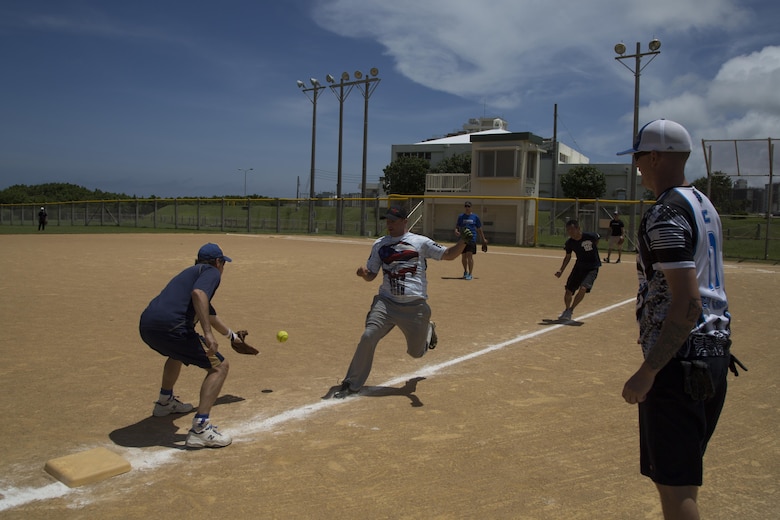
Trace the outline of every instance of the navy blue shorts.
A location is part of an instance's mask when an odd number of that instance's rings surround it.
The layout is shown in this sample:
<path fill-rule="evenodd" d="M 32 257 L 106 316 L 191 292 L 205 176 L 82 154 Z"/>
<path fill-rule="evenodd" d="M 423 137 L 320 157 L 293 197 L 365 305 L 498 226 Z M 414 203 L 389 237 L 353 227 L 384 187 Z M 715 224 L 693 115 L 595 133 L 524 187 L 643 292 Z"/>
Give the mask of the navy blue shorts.
<path fill-rule="evenodd" d="M 679 359 L 672 359 L 657 375 L 646 400 L 639 404 L 640 458 L 640 472 L 658 484 L 672 486 L 702 486 L 703 458 L 708 443 L 716 427 L 726 397 L 729 356 L 722 357 L 698 358 L 708 362 L 715 386 L 715 395 L 707 401 L 694 401 L 684 390 L 684 373 Z"/>
<path fill-rule="evenodd" d="M 139 331 L 144 342 L 163 356 L 175 359 L 187 365 L 194 365 L 207 370 L 220 366 L 225 358 L 218 352 L 212 356 L 207 356 L 205 348 L 200 335 L 194 330 L 189 330 L 181 328 L 170 331 L 151 329 L 141 327 Z"/>
<path fill-rule="evenodd" d="M 471 242 L 467 243 L 462 253 L 462 254 L 469 253 L 476 254 L 477 251 L 476 242 Z"/>

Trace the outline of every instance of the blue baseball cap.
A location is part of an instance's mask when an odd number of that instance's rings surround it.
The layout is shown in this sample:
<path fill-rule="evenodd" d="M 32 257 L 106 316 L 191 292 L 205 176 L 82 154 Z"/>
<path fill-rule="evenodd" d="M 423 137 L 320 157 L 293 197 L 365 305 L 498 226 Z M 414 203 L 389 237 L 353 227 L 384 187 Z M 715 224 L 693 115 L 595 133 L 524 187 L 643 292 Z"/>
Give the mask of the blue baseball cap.
<path fill-rule="evenodd" d="M 232 262 L 232 259 L 224 255 L 222 251 L 218 245 L 213 243 L 207 243 L 201 247 L 198 253 L 198 260 L 212 260 L 221 259 L 227 262 Z"/>

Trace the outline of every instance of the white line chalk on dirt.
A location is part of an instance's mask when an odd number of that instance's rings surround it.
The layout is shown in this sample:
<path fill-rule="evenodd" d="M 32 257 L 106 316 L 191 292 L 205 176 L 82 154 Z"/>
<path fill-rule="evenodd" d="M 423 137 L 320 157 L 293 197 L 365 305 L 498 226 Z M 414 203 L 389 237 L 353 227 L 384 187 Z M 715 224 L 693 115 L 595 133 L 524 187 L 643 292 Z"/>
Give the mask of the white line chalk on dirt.
<path fill-rule="evenodd" d="M 347 403 L 352 400 L 327 399 L 288 410 L 270 417 L 257 416 L 241 424 L 235 425 L 235 430 L 242 433 L 234 438 L 234 442 L 251 442 L 255 434 L 269 431 L 276 427 L 289 421 L 300 420 L 329 407 Z M 84 495 L 89 493 L 87 488 L 72 489 L 59 482 L 39 487 L 18 488 L 5 482 L 0 482 L 0 512 L 18 507 L 31 502 L 59 498 L 75 492 L 82 496 L 83 504 L 90 501 Z M 488 346 L 480 350 L 436 364 L 423 367 L 415 372 L 399 376 L 380 384 L 380 386 L 393 386 L 418 376 L 431 376 L 447 368 L 556 330 L 567 325 L 558 324 L 544 327 L 503 342 Z M 179 449 L 152 450 L 137 448 L 130 448 L 123 454 L 130 462 L 134 471 L 150 471 L 167 464 L 176 464 L 178 457 L 185 452 Z M 632 298 L 608 306 L 578 317 L 579 320 L 586 320 L 636 301 Z M 116 450 L 114 443 L 109 446 Z"/>

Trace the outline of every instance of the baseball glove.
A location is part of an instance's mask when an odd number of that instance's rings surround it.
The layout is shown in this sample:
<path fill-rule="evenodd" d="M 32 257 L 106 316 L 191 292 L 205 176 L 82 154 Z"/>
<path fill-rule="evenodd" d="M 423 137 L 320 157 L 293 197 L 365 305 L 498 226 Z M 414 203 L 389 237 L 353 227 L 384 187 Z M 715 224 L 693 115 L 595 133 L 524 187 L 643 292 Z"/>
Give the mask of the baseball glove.
<path fill-rule="evenodd" d="M 486 242 L 484 243 L 483 243 L 481 248 L 482 252 L 487 252 L 488 250 L 488 246 Z"/>
<path fill-rule="evenodd" d="M 467 244 L 471 242 L 473 238 L 473 233 L 469 228 L 465 227 L 464 226 L 461 230 L 461 239 Z"/>
<path fill-rule="evenodd" d="M 231 341 L 231 346 L 236 352 L 240 354 L 251 355 L 256 355 L 260 352 L 257 349 L 246 343 L 245 339 L 249 332 L 245 330 L 240 330 L 232 334 Z"/>

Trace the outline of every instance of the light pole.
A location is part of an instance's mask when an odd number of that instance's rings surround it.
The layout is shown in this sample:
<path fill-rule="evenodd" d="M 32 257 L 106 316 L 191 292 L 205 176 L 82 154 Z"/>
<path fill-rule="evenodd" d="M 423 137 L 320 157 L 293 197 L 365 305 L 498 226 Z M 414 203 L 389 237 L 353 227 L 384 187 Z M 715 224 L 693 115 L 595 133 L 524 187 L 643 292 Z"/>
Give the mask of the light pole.
<path fill-rule="evenodd" d="M 309 221 L 308 228 L 309 233 L 315 232 L 314 221 L 315 176 L 316 129 L 317 100 L 322 90 L 327 87 L 321 85 L 318 80 L 314 78 L 310 78 L 310 82 L 313 86 L 306 89 L 304 81 L 297 80 L 297 85 L 306 96 L 312 101 L 313 107 L 312 127 L 311 152 L 310 179 Z"/>
<path fill-rule="evenodd" d="M 248 171 L 253 171 L 253 168 L 242 169 L 240 168 L 237 170 L 244 173 L 244 198 L 248 197 L 247 196 L 247 175 Z"/>
<path fill-rule="evenodd" d="M 626 55 L 626 46 L 622 43 L 615 44 L 614 51 L 618 56 L 614 58 L 634 74 L 635 80 L 633 116 L 633 131 L 632 138 L 637 135 L 639 127 L 640 78 L 642 70 L 660 53 L 661 41 L 655 38 L 648 43 L 649 52 L 641 52 L 641 47 L 640 42 L 636 42 L 636 53 L 632 55 Z M 632 154 L 631 172 L 630 176 L 629 196 L 632 201 L 636 200 L 636 192 L 637 170 L 635 161 Z M 632 211 L 630 216 L 629 229 L 629 237 L 634 238 L 636 211 L 636 206 L 632 204 Z M 633 57 L 635 60 L 633 69 L 622 61 Z M 652 56 L 643 67 L 640 59 L 644 56 Z"/>
<path fill-rule="evenodd" d="M 364 121 L 363 144 L 362 174 L 361 195 L 361 206 L 360 229 L 361 236 L 365 236 L 366 220 L 366 189 L 367 167 L 367 143 L 368 121 L 368 106 L 369 98 L 378 85 L 379 81 L 382 81 L 378 77 L 379 70 L 375 67 L 370 69 L 369 74 L 362 80 L 364 74 L 360 71 L 356 71 L 354 75 L 356 79 L 361 81 L 356 82 L 364 97 Z"/>
<path fill-rule="evenodd" d="M 343 234 L 343 213 L 342 180 L 343 120 L 343 107 L 345 101 L 355 84 L 355 82 L 349 82 L 350 77 L 348 72 L 343 72 L 341 76 L 338 84 L 334 84 L 336 79 L 329 73 L 326 77 L 327 82 L 331 83 L 330 88 L 339 101 L 339 120 L 338 143 L 337 185 L 337 203 L 336 234 Z"/>

